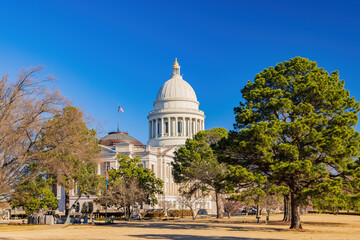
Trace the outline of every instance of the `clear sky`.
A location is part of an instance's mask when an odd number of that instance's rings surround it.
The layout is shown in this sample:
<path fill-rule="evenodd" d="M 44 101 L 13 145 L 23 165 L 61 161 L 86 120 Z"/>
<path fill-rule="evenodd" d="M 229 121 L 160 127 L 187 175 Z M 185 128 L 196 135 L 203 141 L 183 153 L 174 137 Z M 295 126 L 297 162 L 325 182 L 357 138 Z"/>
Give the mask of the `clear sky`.
<path fill-rule="evenodd" d="M 227 0 L 209 1 L 185 0 L 171 1 L 99 1 L 47 1 L 22 1 L 13 0 L 0 2 L 0 74 L 10 73 L 14 77 L 20 69 L 38 65 L 45 66 L 46 72 L 55 76 L 58 80 L 57 85 L 64 95 L 70 98 L 74 105 L 81 108 L 94 119 L 94 126 L 98 128 L 100 137 L 117 128 L 117 105 L 121 105 L 125 112 L 120 115 L 120 130 L 125 131 L 145 144 L 148 136 L 147 114 L 152 110 L 156 94 L 161 85 L 170 78 L 172 72 L 171 67 L 176 56 L 180 64 L 183 77 L 194 89 L 200 103 L 200 109 L 204 111 L 206 116 L 205 125 L 207 129 L 220 126 L 231 130 L 234 122 L 233 109 L 241 99 L 240 91 L 248 80 L 252 80 L 257 73 L 268 67 L 297 56 L 305 57 L 317 62 L 329 72 L 339 70 L 341 78 L 345 80 L 347 90 L 360 101 L 360 83 L 359 79 L 360 59 L 360 1 L 278 1 L 274 0 L 255 1 Z"/>

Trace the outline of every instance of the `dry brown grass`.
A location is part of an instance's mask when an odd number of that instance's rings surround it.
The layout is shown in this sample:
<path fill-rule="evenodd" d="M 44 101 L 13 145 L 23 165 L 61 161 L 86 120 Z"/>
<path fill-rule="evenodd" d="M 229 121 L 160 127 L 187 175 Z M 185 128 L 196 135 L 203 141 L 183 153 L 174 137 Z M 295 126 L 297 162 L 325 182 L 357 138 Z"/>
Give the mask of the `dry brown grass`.
<path fill-rule="evenodd" d="M 0 224 L 0 239 L 104 239 L 166 239 L 175 240 L 190 239 L 201 240 L 206 239 L 219 240 L 252 239 L 252 240 L 265 239 L 360 239 L 360 216 L 306 215 L 301 216 L 304 230 L 289 230 L 289 224 L 284 224 L 280 221 L 282 215 L 271 216 L 271 224 L 256 224 L 253 216 L 249 217 L 236 217 L 228 219 L 217 220 L 213 218 L 199 219 L 193 221 L 189 218 L 164 221 L 160 220 L 145 221 L 119 222 L 113 225 L 103 226 L 73 225 L 65 227 L 64 225 L 42 226 L 12 226 Z"/>

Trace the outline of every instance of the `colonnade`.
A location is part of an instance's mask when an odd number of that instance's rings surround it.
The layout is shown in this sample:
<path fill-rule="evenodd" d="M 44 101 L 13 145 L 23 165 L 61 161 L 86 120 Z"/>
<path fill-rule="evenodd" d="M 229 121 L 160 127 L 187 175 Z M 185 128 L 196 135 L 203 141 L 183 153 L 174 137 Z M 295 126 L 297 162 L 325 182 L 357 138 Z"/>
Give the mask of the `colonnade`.
<path fill-rule="evenodd" d="M 149 139 L 159 138 L 164 137 L 185 137 L 190 138 L 198 132 L 204 129 L 204 120 L 199 118 L 181 117 L 163 117 L 161 118 L 149 119 Z"/>

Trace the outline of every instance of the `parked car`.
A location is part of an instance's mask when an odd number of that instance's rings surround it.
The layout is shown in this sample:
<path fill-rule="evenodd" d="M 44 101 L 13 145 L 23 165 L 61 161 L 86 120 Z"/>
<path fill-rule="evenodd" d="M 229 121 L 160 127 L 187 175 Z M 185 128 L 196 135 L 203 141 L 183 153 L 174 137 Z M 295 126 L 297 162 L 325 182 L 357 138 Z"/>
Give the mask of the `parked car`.
<path fill-rule="evenodd" d="M 252 215 L 256 215 L 257 213 L 257 209 L 253 208 L 251 209 L 250 210 L 249 214 Z"/>
<path fill-rule="evenodd" d="M 208 213 L 206 209 L 199 209 L 197 213 L 197 215 L 208 215 Z"/>

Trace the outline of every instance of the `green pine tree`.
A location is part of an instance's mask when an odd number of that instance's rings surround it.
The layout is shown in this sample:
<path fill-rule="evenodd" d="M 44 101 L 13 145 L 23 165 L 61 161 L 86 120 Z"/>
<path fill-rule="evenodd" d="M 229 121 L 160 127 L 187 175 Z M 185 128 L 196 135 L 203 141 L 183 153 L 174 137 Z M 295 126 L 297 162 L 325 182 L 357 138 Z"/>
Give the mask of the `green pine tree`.
<path fill-rule="evenodd" d="M 228 154 L 234 163 L 245 166 L 252 171 L 261 172 L 272 183 L 289 188 L 291 200 L 291 229 L 297 229 L 301 228 L 299 209 L 301 205 L 306 205 L 310 195 L 314 193 L 313 188 L 320 188 L 324 191 L 331 188 L 334 180 L 339 179 L 350 173 L 348 166 L 352 164 L 358 153 L 360 141 L 359 134 L 354 128 L 358 122 L 359 104 L 344 87 L 344 81 L 339 79 L 339 73 L 335 71 L 330 74 L 317 66 L 317 63 L 301 57 L 300 56 L 265 70 L 256 75 L 254 81 L 249 81 L 242 91 L 244 101 L 235 109 L 236 119 L 235 127 L 237 131 L 230 136 L 231 141 L 230 145 L 232 154 Z M 345 186 L 337 180 L 341 189 Z"/>

